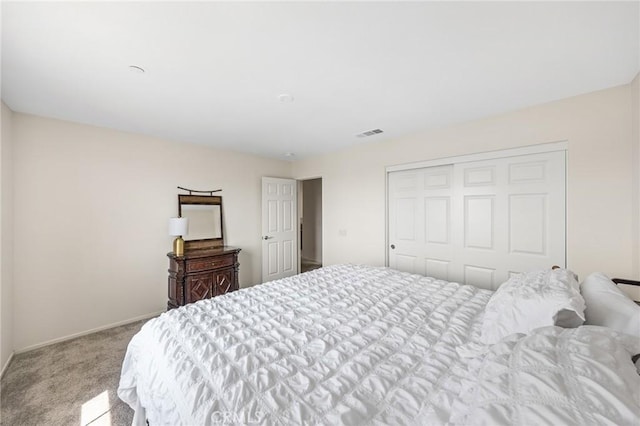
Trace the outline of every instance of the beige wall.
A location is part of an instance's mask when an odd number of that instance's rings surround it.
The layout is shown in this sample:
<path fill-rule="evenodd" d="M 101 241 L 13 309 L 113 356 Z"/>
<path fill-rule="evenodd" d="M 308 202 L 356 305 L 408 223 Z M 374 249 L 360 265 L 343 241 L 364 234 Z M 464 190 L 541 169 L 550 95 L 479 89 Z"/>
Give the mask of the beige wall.
<path fill-rule="evenodd" d="M 248 286 L 259 282 L 261 277 L 260 232 L 261 175 L 289 177 L 290 163 L 194 145 L 177 143 L 90 126 L 14 113 L 13 120 L 15 199 L 15 348 L 19 350 L 56 339 L 164 310 L 167 299 L 167 252 L 171 251 L 172 239 L 168 234 L 168 218 L 177 215 L 177 186 L 199 189 L 222 189 L 226 244 L 240 247 L 240 286 Z"/>
<path fill-rule="evenodd" d="M 632 246 L 638 242 L 632 236 L 632 225 L 638 212 L 632 210 L 632 162 L 631 85 L 626 85 L 502 115 L 417 134 L 387 142 L 365 144 L 329 155 L 299 161 L 293 164 L 293 177 L 298 178 L 323 176 L 324 242 L 323 258 L 325 264 L 349 262 L 385 265 L 385 166 L 564 140 L 569 142 L 568 165 L 568 265 L 583 277 L 591 271 L 600 270 L 612 275 L 638 278 L 633 268 Z"/>
<path fill-rule="evenodd" d="M 1 106 L 0 129 L 0 201 L 1 205 L 0 212 L 0 369 L 4 368 L 14 350 L 13 333 L 13 317 L 14 313 L 13 306 L 13 173 L 12 150 L 12 113 L 2 101 Z"/>
<path fill-rule="evenodd" d="M 13 347 L 18 350 L 164 310 L 166 302 L 166 252 L 170 251 L 172 238 L 167 235 L 167 219 L 177 213 L 176 185 L 197 188 L 223 188 L 226 242 L 241 248 L 240 286 L 248 286 L 260 282 L 260 176 L 323 178 L 323 260 L 325 264 L 348 262 L 383 265 L 385 261 L 385 166 L 562 140 L 569 141 L 568 194 L 568 240 L 569 266 L 582 276 L 596 269 L 612 275 L 639 278 L 640 207 L 640 138 L 638 134 L 638 100 L 640 89 L 637 77 L 632 84 L 493 117 L 412 135 L 389 142 L 365 144 L 333 154 L 290 163 L 158 139 L 11 112 L 2 105 L 2 223 L 0 239 L 2 358 L 3 363 Z M 11 247 L 12 229 L 15 233 L 14 262 L 8 261 Z"/>

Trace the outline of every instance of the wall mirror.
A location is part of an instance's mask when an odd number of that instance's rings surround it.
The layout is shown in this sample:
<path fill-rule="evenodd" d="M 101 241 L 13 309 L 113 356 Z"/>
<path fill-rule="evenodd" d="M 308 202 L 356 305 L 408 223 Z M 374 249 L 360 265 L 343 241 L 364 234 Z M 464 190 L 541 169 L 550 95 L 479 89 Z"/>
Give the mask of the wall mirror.
<path fill-rule="evenodd" d="M 178 195 L 180 217 L 188 218 L 189 222 L 189 226 L 188 235 L 183 236 L 185 243 L 185 250 L 215 248 L 224 246 L 223 231 L 222 200 L 222 196 L 190 195 Z"/>

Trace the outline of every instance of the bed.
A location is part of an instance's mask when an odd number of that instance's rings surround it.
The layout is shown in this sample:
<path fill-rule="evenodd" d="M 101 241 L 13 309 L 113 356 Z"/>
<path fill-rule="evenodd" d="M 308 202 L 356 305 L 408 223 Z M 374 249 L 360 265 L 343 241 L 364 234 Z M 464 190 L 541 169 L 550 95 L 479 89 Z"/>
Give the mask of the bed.
<path fill-rule="evenodd" d="M 165 313 L 148 322 L 132 340 L 125 355 L 118 396 L 135 410 L 133 425 L 264 424 L 373 424 L 527 424 L 531 422 L 552 424 L 636 424 L 640 418 L 640 378 L 630 357 L 640 352 L 640 337 L 596 326 L 569 328 L 553 326 L 537 328 L 535 332 L 509 334 L 490 345 L 485 342 L 485 318 L 491 314 L 492 291 L 383 268 L 354 265 L 336 265 L 201 301 Z"/>

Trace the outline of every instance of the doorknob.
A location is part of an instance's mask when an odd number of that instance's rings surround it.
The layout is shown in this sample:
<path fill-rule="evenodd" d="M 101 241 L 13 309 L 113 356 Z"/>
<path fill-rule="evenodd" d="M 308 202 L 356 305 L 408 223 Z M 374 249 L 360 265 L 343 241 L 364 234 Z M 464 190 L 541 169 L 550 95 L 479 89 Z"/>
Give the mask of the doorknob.
<path fill-rule="evenodd" d="M 390 247 L 391 249 L 395 249 L 395 245 L 393 244 L 391 244 Z"/>
<path fill-rule="evenodd" d="M 262 239 L 265 240 L 271 239 L 274 237 L 270 236 L 263 236 Z"/>

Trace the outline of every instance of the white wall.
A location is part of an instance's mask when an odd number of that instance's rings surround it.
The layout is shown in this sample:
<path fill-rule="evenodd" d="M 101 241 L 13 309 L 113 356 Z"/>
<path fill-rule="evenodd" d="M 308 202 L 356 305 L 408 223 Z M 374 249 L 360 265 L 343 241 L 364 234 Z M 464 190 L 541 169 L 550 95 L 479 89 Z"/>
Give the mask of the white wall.
<path fill-rule="evenodd" d="M 579 96 L 494 117 L 433 130 L 387 142 L 366 144 L 325 156 L 290 163 L 33 116 L 11 112 L 2 105 L 2 159 L 1 296 L 2 362 L 6 359 L 13 317 L 13 348 L 18 350 L 162 310 L 166 307 L 167 258 L 172 238 L 167 235 L 167 219 L 177 213 L 177 185 L 201 189 L 223 188 L 226 244 L 241 247 L 240 286 L 248 286 L 260 282 L 260 176 L 308 178 L 323 176 L 323 263 L 353 262 L 383 265 L 385 261 L 385 166 L 561 140 L 569 141 L 568 194 L 568 238 L 569 266 L 582 276 L 596 269 L 621 277 L 639 278 L 639 249 L 640 143 L 638 135 L 638 99 L 640 91 L 637 77 L 633 84 Z M 7 262 L 10 251 L 11 228 L 14 232 L 14 262 Z M 13 165 L 8 153 L 13 146 Z M 13 187 L 13 210 L 10 196 Z"/>
<path fill-rule="evenodd" d="M 0 369 L 4 368 L 14 350 L 13 333 L 13 247 L 13 185 L 12 138 L 12 112 L 2 101 L 1 106 L 0 131 L 0 201 L 1 205 L 0 212 Z"/>
<path fill-rule="evenodd" d="M 632 206 L 632 134 L 631 111 L 632 90 L 630 84 L 501 115 L 425 132 L 386 142 L 364 144 L 328 155 L 299 161 L 293 164 L 293 177 L 298 178 L 322 176 L 324 189 L 324 243 L 323 256 L 325 264 L 349 262 L 385 265 L 385 166 L 563 140 L 569 143 L 568 170 L 568 265 L 582 277 L 595 270 L 622 277 L 639 277 L 634 271 L 632 249 L 637 242 L 632 235 L 633 222 L 639 213 Z"/>
<path fill-rule="evenodd" d="M 302 256 L 304 259 L 313 261 L 322 264 L 322 179 L 311 179 L 302 181 L 303 205 L 303 217 Z"/>
<path fill-rule="evenodd" d="M 261 275 L 260 208 L 261 175 L 289 177 L 290 163 L 196 145 L 178 143 L 111 130 L 22 114 L 13 113 L 15 202 L 15 285 L 14 292 L 15 348 L 20 350 L 52 340 L 164 310 L 167 299 L 167 252 L 171 251 L 172 237 L 168 236 L 168 218 L 177 215 L 177 186 L 199 189 L 222 189 L 226 244 L 240 247 L 240 283 L 243 287 L 259 283 Z"/>

